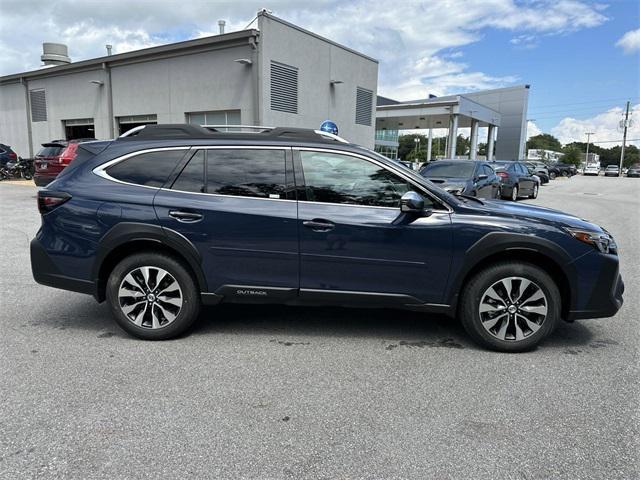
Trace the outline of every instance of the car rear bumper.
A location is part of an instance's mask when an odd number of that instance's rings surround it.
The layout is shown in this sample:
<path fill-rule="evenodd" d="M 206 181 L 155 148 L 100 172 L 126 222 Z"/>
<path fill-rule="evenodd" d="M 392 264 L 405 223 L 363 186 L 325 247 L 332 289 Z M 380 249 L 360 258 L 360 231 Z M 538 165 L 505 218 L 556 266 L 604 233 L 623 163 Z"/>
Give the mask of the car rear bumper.
<path fill-rule="evenodd" d="M 40 284 L 52 287 L 96 296 L 97 289 L 95 282 L 70 277 L 66 276 L 61 273 L 37 238 L 34 238 L 31 242 L 30 247 L 30 251 L 32 274 L 36 282 Z"/>
<path fill-rule="evenodd" d="M 58 173 L 53 174 L 49 174 L 35 173 L 34 178 L 34 183 L 38 186 L 45 186 L 52 182 L 57 177 Z"/>

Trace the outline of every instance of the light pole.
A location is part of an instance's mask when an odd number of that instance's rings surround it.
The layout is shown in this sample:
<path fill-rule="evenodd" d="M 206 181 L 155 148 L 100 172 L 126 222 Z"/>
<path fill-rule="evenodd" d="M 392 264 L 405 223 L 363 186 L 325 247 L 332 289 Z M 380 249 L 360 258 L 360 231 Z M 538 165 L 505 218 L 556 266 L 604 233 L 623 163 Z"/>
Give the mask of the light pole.
<path fill-rule="evenodd" d="M 594 134 L 594 132 L 586 132 L 587 138 L 585 161 L 583 168 L 583 176 L 589 161 L 589 152 L 590 136 Z"/>
<path fill-rule="evenodd" d="M 418 158 L 418 152 L 420 141 L 419 136 L 415 136 L 417 137 L 414 137 L 415 148 L 414 163 L 414 170 L 416 169 L 415 166 L 416 164 L 417 166 Z"/>

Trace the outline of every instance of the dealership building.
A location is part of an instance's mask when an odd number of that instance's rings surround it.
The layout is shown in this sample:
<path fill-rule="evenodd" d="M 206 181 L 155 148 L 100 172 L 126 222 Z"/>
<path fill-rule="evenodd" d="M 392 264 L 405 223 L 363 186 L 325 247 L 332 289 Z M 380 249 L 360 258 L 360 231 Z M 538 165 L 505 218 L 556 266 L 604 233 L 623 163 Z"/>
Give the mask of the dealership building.
<path fill-rule="evenodd" d="M 377 96 L 378 61 L 370 57 L 299 27 L 263 11 L 258 13 L 256 28 L 226 33 L 222 22 L 217 35 L 71 63 L 65 45 L 44 44 L 43 67 L 37 70 L 0 77 L 0 143 L 10 144 L 21 157 L 33 156 L 43 143 L 58 139 L 91 138 L 113 138 L 136 126 L 160 123 L 190 123 L 212 125 L 253 125 L 318 128 L 325 119 L 332 119 L 339 127 L 341 137 L 392 156 L 399 130 L 419 128 L 448 128 L 451 136 L 457 134 L 457 128 L 469 127 L 477 142 L 479 129 L 486 126 L 496 144 L 496 158 L 521 158 L 526 134 L 526 108 L 528 88 L 515 88 L 511 91 L 492 91 L 406 102 L 399 102 Z"/>

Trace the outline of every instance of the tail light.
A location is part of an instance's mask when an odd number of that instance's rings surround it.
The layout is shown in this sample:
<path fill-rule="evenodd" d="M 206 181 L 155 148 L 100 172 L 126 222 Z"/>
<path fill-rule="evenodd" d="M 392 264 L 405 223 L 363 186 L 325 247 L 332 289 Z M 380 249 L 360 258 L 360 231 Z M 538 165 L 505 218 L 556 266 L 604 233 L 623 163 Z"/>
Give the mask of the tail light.
<path fill-rule="evenodd" d="M 500 177 L 501 179 L 505 179 L 508 178 L 508 173 L 504 172 L 496 172 L 496 175 Z"/>
<path fill-rule="evenodd" d="M 63 150 L 59 158 L 59 163 L 64 165 L 68 165 L 77 155 L 77 151 L 78 143 L 71 143 Z"/>
<path fill-rule="evenodd" d="M 70 199 L 71 195 L 65 192 L 52 192 L 44 190 L 38 192 L 37 200 L 38 202 L 38 208 L 39 212 L 43 215 L 51 211 L 64 203 Z"/>
<path fill-rule="evenodd" d="M 17 159 L 17 154 L 14 152 L 10 152 L 8 155 L 10 159 L 14 160 Z"/>

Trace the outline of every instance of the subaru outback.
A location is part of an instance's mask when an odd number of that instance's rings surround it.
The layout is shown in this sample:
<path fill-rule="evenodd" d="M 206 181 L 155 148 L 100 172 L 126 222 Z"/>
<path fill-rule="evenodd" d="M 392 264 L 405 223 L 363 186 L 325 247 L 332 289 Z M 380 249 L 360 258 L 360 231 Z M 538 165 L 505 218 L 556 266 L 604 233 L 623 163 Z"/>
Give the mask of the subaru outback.
<path fill-rule="evenodd" d="M 32 272 L 37 283 L 92 295 L 100 302 L 106 300 L 118 324 L 131 335 L 148 340 L 170 339 L 186 331 L 197 319 L 201 306 L 230 302 L 399 308 L 458 317 L 471 337 L 484 347 L 504 351 L 529 350 L 549 336 L 560 321 L 613 316 L 622 305 L 623 283 L 619 273 L 617 246 L 612 236 L 600 226 L 558 211 L 516 203 L 453 196 L 409 169 L 374 152 L 330 134 L 304 129 L 277 128 L 231 133 L 194 125 L 155 125 L 114 140 L 79 144 L 75 160 L 37 197 L 43 224 L 31 244 Z"/>

